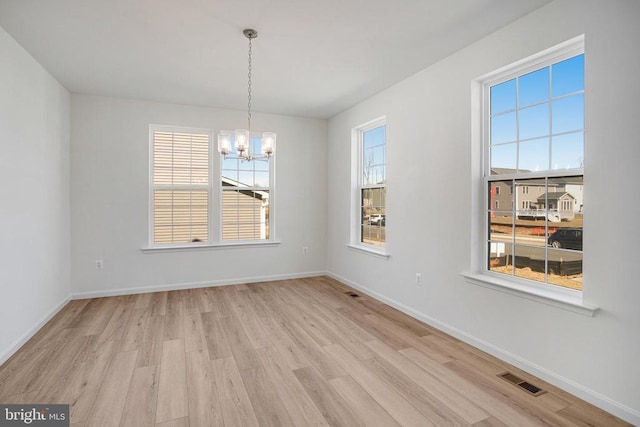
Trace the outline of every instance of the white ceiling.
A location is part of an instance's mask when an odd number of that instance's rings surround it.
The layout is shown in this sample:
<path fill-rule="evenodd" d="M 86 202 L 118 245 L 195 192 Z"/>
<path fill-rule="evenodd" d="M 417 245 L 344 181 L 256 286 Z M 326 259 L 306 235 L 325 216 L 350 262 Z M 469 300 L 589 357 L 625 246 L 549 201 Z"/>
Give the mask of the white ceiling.
<path fill-rule="evenodd" d="M 72 92 L 245 110 L 247 101 L 247 41 L 242 34 L 243 28 L 255 28 L 260 34 L 254 42 L 254 111 L 311 117 L 327 118 L 353 105 L 545 4 L 551 0 L 0 0 L 0 25 L 9 33 L 64 86 Z"/>

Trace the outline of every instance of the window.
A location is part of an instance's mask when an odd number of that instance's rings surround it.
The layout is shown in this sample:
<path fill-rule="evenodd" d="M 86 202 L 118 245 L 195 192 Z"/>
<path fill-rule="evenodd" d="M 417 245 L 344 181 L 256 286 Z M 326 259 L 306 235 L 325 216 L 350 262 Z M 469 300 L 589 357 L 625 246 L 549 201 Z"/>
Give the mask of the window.
<path fill-rule="evenodd" d="M 485 271 L 503 277 L 510 277 L 543 286 L 554 285 L 556 289 L 582 290 L 583 179 L 584 139 L 584 45 L 581 39 L 521 63 L 507 70 L 483 80 L 484 177 L 485 193 L 483 215 L 486 215 L 485 244 Z M 510 189 L 509 195 L 501 194 L 499 188 L 506 186 Z M 502 211 L 499 206 L 512 207 Z M 498 204 L 497 197 L 505 203 Z"/>
<path fill-rule="evenodd" d="M 156 245 L 193 242 L 209 240 L 209 209 L 211 197 L 209 158 L 211 135 L 208 131 L 165 129 L 156 128 L 151 130 L 152 148 L 152 188 L 151 192 L 152 204 L 152 243 Z"/>
<path fill-rule="evenodd" d="M 208 130 L 151 125 L 150 130 L 151 156 L 150 222 L 150 247 L 217 244 L 242 241 L 246 242 L 269 241 L 273 239 L 273 177 L 271 172 L 274 162 L 273 156 L 268 160 L 243 161 L 235 159 L 225 159 L 211 148 L 213 131 Z M 260 152 L 261 136 L 252 136 L 252 152 Z M 237 155 L 235 149 L 230 155 Z"/>
<path fill-rule="evenodd" d="M 386 225 L 387 221 L 386 202 L 386 127 L 384 119 L 379 119 L 354 129 L 354 153 L 358 161 L 354 165 L 354 172 L 356 176 L 356 185 L 354 198 L 357 202 L 353 204 L 355 209 L 354 218 L 357 218 L 354 229 L 357 228 L 357 232 L 352 232 L 352 240 L 355 245 L 383 248 L 386 243 Z"/>
<path fill-rule="evenodd" d="M 222 241 L 239 240 L 268 240 L 270 236 L 269 221 L 271 176 L 270 172 L 271 160 L 256 160 L 249 162 L 236 159 L 222 159 L 222 171 L 220 183 L 222 196 Z M 251 153 L 259 153 L 261 149 L 261 137 L 251 137 Z"/>

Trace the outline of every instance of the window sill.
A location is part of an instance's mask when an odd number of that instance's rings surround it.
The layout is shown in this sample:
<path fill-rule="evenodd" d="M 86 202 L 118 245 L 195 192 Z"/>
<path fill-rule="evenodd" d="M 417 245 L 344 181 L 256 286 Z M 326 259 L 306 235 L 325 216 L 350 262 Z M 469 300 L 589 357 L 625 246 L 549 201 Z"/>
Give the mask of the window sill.
<path fill-rule="evenodd" d="M 159 246 L 140 248 L 141 252 L 146 254 L 153 253 L 171 252 L 194 251 L 228 249 L 233 249 L 261 247 L 272 247 L 280 245 L 280 241 L 247 241 L 245 242 L 222 243 L 210 244 L 186 245 Z"/>
<path fill-rule="evenodd" d="M 352 244 L 347 244 L 346 246 L 351 249 L 370 255 L 385 259 L 390 259 L 390 254 L 386 252 L 382 249 L 380 250 L 364 246 Z"/>
<path fill-rule="evenodd" d="M 575 294 L 566 294 L 551 290 L 547 290 L 494 277 L 488 275 L 480 274 L 462 273 L 462 275 L 468 283 L 485 287 L 552 306 L 587 316 L 593 317 L 599 308 L 582 302 L 582 296 Z"/>

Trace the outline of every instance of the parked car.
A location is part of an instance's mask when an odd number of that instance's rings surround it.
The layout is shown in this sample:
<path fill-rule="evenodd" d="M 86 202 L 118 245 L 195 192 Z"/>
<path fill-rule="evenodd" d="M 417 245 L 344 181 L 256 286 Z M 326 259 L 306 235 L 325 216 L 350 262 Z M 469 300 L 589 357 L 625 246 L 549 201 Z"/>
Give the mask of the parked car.
<path fill-rule="evenodd" d="M 561 228 L 549 236 L 548 240 L 548 244 L 555 248 L 562 248 L 579 250 L 583 249 L 583 228 Z"/>
<path fill-rule="evenodd" d="M 386 220 L 386 216 L 383 214 L 371 214 L 369 218 L 369 223 L 372 225 L 378 225 L 385 226 Z"/>

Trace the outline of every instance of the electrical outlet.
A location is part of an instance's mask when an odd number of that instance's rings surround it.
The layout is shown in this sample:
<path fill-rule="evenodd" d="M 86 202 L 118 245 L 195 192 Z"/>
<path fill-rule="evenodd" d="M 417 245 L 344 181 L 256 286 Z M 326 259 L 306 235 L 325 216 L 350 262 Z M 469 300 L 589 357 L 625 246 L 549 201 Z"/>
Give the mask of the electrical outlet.
<path fill-rule="evenodd" d="M 95 261 L 95 265 L 96 269 L 103 269 L 104 267 L 103 260 L 100 259 Z"/>
<path fill-rule="evenodd" d="M 309 247 L 304 246 L 303 248 L 302 246 L 302 254 L 304 255 L 308 255 L 309 251 Z"/>
<path fill-rule="evenodd" d="M 421 286 L 422 284 L 422 274 L 420 273 L 416 273 L 415 276 L 415 283 L 417 286 Z"/>

